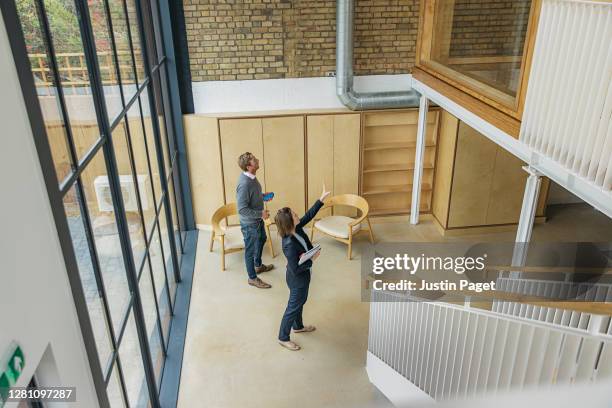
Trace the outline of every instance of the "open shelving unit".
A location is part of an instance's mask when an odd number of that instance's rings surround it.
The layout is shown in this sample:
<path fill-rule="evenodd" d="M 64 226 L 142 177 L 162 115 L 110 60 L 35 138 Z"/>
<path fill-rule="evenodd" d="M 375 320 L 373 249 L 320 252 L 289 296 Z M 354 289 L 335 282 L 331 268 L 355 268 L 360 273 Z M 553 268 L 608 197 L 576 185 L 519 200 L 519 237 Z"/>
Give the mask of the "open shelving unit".
<path fill-rule="evenodd" d="M 361 194 L 369 202 L 371 215 L 385 215 L 406 214 L 410 212 L 418 119 L 418 109 L 405 109 L 390 111 L 371 111 L 363 113 L 362 123 L 361 178 L 360 188 Z M 437 139 L 438 135 L 439 109 L 433 108 L 427 114 L 427 130 L 421 191 L 421 211 L 426 212 L 430 211 L 433 186 Z"/>

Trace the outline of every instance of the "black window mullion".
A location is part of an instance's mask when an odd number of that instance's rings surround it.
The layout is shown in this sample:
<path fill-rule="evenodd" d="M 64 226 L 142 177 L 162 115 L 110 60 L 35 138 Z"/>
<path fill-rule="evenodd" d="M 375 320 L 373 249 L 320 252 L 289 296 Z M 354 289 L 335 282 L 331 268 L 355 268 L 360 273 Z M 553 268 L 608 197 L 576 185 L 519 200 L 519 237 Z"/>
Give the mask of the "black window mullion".
<path fill-rule="evenodd" d="M 107 0 L 103 0 L 104 8 L 106 16 L 105 20 L 107 24 L 107 28 L 109 32 L 111 43 L 111 51 L 113 58 L 115 62 L 115 69 L 117 77 L 117 85 L 119 89 L 122 106 L 123 109 L 120 113 L 118 118 L 120 119 L 125 113 L 125 100 L 122 83 L 121 77 L 121 73 L 117 51 L 116 43 L 113 28 L 111 13 L 109 5 Z"/>
<path fill-rule="evenodd" d="M 164 253 L 163 243 L 161 233 L 161 228 L 159 225 L 159 216 L 156 217 L 155 227 L 156 227 L 160 242 L 160 248 L 164 270 L 164 277 L 165 285 L 167 289 L 167 294 L 170 310 L 171 316 L 175 315 L 174 314 L 174 310 L 171 293 L 170 292 L 170 287 L 168 279 L 166 260 L 167 259 Z"/>
<path fill-rule="evenodd" d="M 139 79 L 138 76 L 138 70 L 136 64 L 136 59 L 132 39 L 130 19 L 129 12 L 127 5 L 126 0 L 121 0 L 123 5 L 123 10 L 126 17 L 127 34 L 132 61 L 133 70 L 135 77 L 135 82 L 138 90 Z M 137 93 L 138 94 L 140 93 L 140 89 Z"/>
<path fill-rule="evenodd" d="M 59 75 L 59 67 L 57 63 L 56 54 L 45 7 L 43 0 L 35 0 L 39 20 L 44 42 L 47 49 L 47 54 L 51 65 L 52 73 L 56 87 L 56 90 L 63 122 L 66 133 L 67 143 L 69 150 L 71 165 L 73 175 L 78 165 L 78 157 L 74 145 L 74 141 L 64 94 L 61 79 Z"/>
<path fill-rule="evenodd" d="M 149 274 L 151 281 L 152 286 L 153 294 L 156 310 L 156 317 L 158 329 L 158 336 L 160 337 L 161 341 L 164 358 L 167 356 L 167 345 L 165 340 L 163 334 L 161 323 L 161 318 L 159 310 L 159 305 L 157 297 L 157 293 L 153 273 L 152 264 L 150 260 L 150 255 L 151 254 L 147 253 L 147 260 L 149 268 Z M 172 307 L 172 305 L 169 306 Z"/>
<path fill-rule="evenodd" d="M 143 228 L 143 236 L 145 244 L 145 258 L 142 264 L 137 266 L 137 280 L 139 283 L 142 272 L 147 261 L 149 262 L 149 267 L 151 270 L 150 256 L 149 251 L 150 243 L 147 239 L 145 219 L 140 196 L 140 190 L 138 182 L 134 156 L 132 145 L 131 133 L 127 115 L 126 113 L 125 120 L 127 144 L 130 166 L 133 176 L 136 190 L 137 204 L 141 221 Z M 155 288 L 155 283 L 153 279 L 152 273 L 150 270 L 153 292 L 153 296 L 155 304 L 157 320 L 159 327 L 158 335 L 160 336 L 164 358 L 166 355 L 166 345 L 161 330 L 161 322 L 158 303 Z M 145 146 L 144 154 L 147 154 Z"/>
<path fill-rule="evenodd" d="M 149 346 L 146 334 L 145 324 L 133 257 L 124 205 L 121 191 L 121 187 L 112 143 L 103 143 L 104 157 L 108 171 L 109 181 L 121 247 L 125 265 L 128 283 L 132 294 L 134 316 L 140 345 L 145 374 L 145 380 L 148 386 L 150 402 L 154 408 L 160 407 L 159 397 L 156 384 Z M 106 109 L 104 94 L 96 52 L 95 43 L 88 7 L 87 0 L 75 0 L 81 34 L 83 38 L 84 49 L 98 123 L 101 133 L 106 136 L 108 141 L 112 140 L 108 115 Z"/>
<path fill-rule="evenodd" d="M 156 106 L 155 101 L 156 97 L 153 84 L 153 79 L 149 63 L 144 64 L 145 73 L 151 80 L 149 83 L 149 103 L 152 120 L 152 125 L 154 133 L 155 146 L 158 159 L 158 165 L 160 177 L 160 183 L 163 191 L 168 191 L 167 181 L 165 175 L 164 160 L 160 137 L 160 132 Z M 141 3 L 141 0 L 135 0 L 136 12 L 139 23 L 141 41 L 143 44 L 143 56 L 146 61 L 150 61 L 146 44 L 146 36 L 143 11 Z M 180 272 L 174 239 L 169 239 L 171 250 L 171 257 L 174 268 L 175 281 L 180 283 Z M 172 223 L 172 218 L 169 209 L 169 202 L 166 193 L 166 204 L 165 209 L 169 236 L 173 238 Z M 155 28 L 149 27 L 150 31 Z M 153 37 L 153 42 L 156 40 Z"/>
<path fill-rule="evenodd" d="M 117 355 L 115 364 L 117 365 L 117 368 L 119 376 L 121 392 L 123 399 L 125 407 L 129 407 L 129 397 L 128 397 L 126 388 L 125 383 L 125 378 L 123 372 L 122 364 L 120 356 Z M 112 374 L 112 366 L 111 368 L 111 376 Z M 107 386 L 108 388 L 108 384 L 107 382 Z"/>

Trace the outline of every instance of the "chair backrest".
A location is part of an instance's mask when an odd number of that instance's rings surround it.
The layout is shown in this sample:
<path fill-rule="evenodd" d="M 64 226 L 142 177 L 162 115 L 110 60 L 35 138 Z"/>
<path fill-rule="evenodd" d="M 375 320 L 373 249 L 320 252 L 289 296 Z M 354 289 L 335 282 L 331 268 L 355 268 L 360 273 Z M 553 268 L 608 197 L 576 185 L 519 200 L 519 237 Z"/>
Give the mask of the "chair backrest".
<path fill-rule="evenodd" d="M 367 201 L 362 197 L 357 195 L 351 194 L 343 194 L 330 197 L 326 202 L 324 207 L 332 207 L 338 205 L 348 206 L 356 208 L 360 210 L 363 215 L 367 215 L 369 211 L 369 205 Z"/>
<path fill-rule="evenodd" d="M 224 229 L 221 225 L 221 221 L 226 218 L 233 215 L 237 215 L 237 208 L 236 203 L 229 203 L 225 205 L 218 208 L 214 213 L 212 217 L 211 222 L 213 229 L 216 233 L 222 232 Z"/>

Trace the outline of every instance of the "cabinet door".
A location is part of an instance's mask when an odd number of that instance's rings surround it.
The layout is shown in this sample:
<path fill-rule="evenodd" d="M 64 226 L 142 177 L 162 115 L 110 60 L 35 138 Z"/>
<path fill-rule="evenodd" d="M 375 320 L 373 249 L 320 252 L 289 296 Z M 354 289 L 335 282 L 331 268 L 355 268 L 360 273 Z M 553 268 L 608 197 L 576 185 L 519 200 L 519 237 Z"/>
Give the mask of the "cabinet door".
<path fill-rule="evenodd" d="M 521 168 L 526 164 L 502 148 L 498 146 L 496 154 L 495 168 L 491 185 L 489 206 L 487 211 L 486 224 L 492 225 L 514 223 L 518 222 L 522 205 L 524 188 L 527 178 L 527 173 Z"/>
<path fill-rule="evenodd" d="M 360 146 L 360 114 L 343 114 L 334 116 L 333 159 L 333 195 L 346 194 L 358 194 L 359 186 L 359 168 Z M 357 216 L 357 211 L 353 209 L 337 207 L 339 208 L 334 208 L 334 214 L 338 215 Z"/>
<path fill-rule="evenodd" d="M 253 153 L 260 161 L 260 168 L 257 174 L 257 178 L 262 186 L 262 190 L 266 192 L 265 179 L 265 167 L 264 152 L 262 136 L 262 120 L 258 118 L 256 119 L 234 119 L 220 120 L 220 132 L 222 156 L 225 197 L 225 203 L 236 202 L 236 189 L 238 178 L 242 172 L 238 165 L 238 159 L 241 154 L 247 152 Z M 234 216 L 229 218 L 231 224 L 238 224 L 238 217 Z"/>
<path fill-rule="evenodd" d="M 485 225 L 490 196 L 490 188 L 493 177 L 497 145 L 464 123 L 460 123 L 458 133 L 452 189 L 450 204 L 448 227 L 461 227 L 481 225 Z"/>
<path fill-rule="evenodd" d="M 224 204 L 222 168 L 221 162 L 217 119 L 213 118 L 194 115 L 185 115 L 183 120 L 189 175 L 195 220 L 197 225 L 210 225 L 212 216 L 215 210 Z"/>
<path fill-rule="evenodd" d="M 432 213 L 442 225 L 445 228 L 447 228 L 448 218 L 448 214 L 453 175 L 453 169 L 455 158 L 455 150 L 457 139 L 457 133 L 459 122 L 457 118 L 445 111 L 440 111 L 440 126 L 437 147 L 438 150 L 437 155 L 435 177 L 433 185 Z"/>
<path fill-rule="evenodd" d="M 320 196 L 323 182 L 327 189 L 334 193 L 334 143 L 333 139 L 334 125 L 334 115 L 315 115 L 307 117 L 307 149 L 308 193 L 307 207 L 313 204 Z M 326 209 L 318 214 L 321 216 L 326 216 L 331 215 L 331 209 Z"/>
<path fill-rule="evenodd" d="M 290 116 L 292 117 L 269 118 L 262 119 L 264 160 L 266 165 L 265 179 L 266 191 L 275 192 L 274 200 L 266 205 L 272 217 L 276 214 L 277 210 L 286 206 L 290 207 L 300 215 L 305 212 L 305 194 L 304 121 L 302 116 Z"/>

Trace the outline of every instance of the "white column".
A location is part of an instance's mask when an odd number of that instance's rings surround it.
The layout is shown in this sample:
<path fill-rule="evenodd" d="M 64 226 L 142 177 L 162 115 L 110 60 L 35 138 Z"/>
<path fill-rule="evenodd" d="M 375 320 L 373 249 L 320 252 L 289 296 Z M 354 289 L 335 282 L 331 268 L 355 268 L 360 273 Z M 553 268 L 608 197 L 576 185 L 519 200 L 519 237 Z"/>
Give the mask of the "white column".
<path fill-rule="evenodd" d="M 425 96 L 421 95 L 420 99 L 419 110 L 417 134 L 413 180 L 412 195 L 410 221 L 414 225 L 418 224 L 419 220 L 420 198 L 423 169 L 423 161 L 425 145 L 427 114 L 429 105 L 429 101 Z"/>
<path fill-rule="evenodd" d="M 541 174 L 536 170 L 529 166 L 522 167 L 529 175 L 526 182 L 524 195 L 515 242 L 516 243 L 513 254 L 512 266 L 524 266 L 527 255 L 527 243 L 530 242 L 535 218 L 541 183 Z M 512 272 L 511 276 L 516 273 Z"/>

